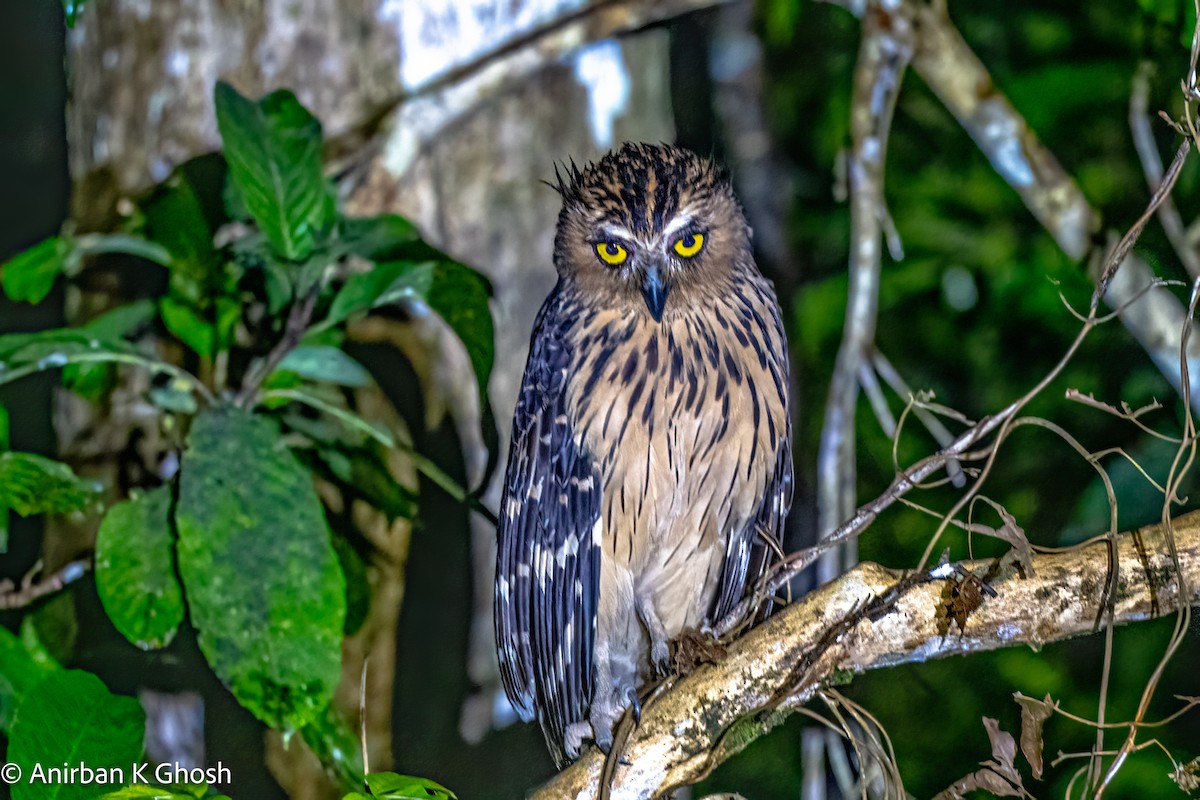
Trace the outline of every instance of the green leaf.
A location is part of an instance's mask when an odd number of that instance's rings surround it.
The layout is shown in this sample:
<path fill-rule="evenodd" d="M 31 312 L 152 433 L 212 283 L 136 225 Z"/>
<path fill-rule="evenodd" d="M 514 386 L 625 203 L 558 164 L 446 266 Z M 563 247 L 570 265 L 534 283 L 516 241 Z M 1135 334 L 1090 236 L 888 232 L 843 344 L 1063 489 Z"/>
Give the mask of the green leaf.
<path fill-rule="evenodd" d="M 200 414 L 194 420 L 182 466 L 176 517 L 179 567 L 192 620 L 199 633 L 199 644 L 210 665 L 243 705 L 271 727 L 297 729 L 310 721 L 330 700 L 340 676 L 342 630 L 345 614 L 344 582 L 312 479 L 284 444 L 273 421 L 231 408 L 217 407 Z"/>
<path fill-rule="evenodd" d="M 360 387 L 369 385 L 371 381 L 370 373 L 359 363 L 337 347 L 300 345 L 289 352 L 279 364 L 278 370 L 294 373 L 310 380 L 330 383 L 345 386 Z"/>
<path fill-rule="evenodd" d="M 341 221 L 339 233 L 340 249 L 374 262 L 394 260 L 445 260 L 446 256 L 422 240 L 415 225 L 406 219 L 393 213 L 365 218 L 346 218 Z"/>
<path fill-rule="evenodd" d="M 16 255 L 0 267 L 0 286 L 11 300 L 38 304 L 49 294 L 58 275 L 64 271 L 68 255 L 73 248 L 69 240 L 56 236 L 47 239 Z"/>
<path fill-rule="evenodd" d="M 6 505 L 0 502 L 0 553 L 8 553 L 10 508 Z M 0 404 L 0 452 L 8 451 L 9 447 L 9 416 L 6 408 Z"/>
<path fill-rule="evenodd" d="M 35 766 L 84 765 L 94 770 L 122 769 L 126 774 L 142 755 L 145 715 L 136 699 L 111 694 L 96 675 L 78 670 L 54 671 L 40 681 L 18 706 L 11 729 L 7 760 L 20 766 L 25 779 L 12 786 L 12 800 L 94 798 L 97 792 L 95 783 L 73 782 L 35 782 L 30 780 Z"/>
<path fill-rule="evenodd" d="M 147 397 L 154 405 L 163 410 L 173 414 L 194 415 L 199 408 L 190 386 L 184 381 L 173 379 L 163 385 L 152 386 L 147 393 Z"/>
<path fill-rule="evenodd" d="M 205 319 L 192 307 L 168 295 L 159 301 L 159 311 L 167 330 L 189 348 L 202 357 L 211 358 L 214 352 L 215 332 L 212 323 Z"/>
<path fill-rule="evenodd" d="M 380 511 L 392 522 L 398 518 L 413 519 L 417 512 L 417 498 L 413 491 L 399 483 L 394 475 L 389 471 L 384 458 L 371 447 L 365 447 L 341 454 L 323 453 L 332 474 L 345 484 L 352 494 L 360 496 Z M 343 459 L 335 456 L 343 454 Z"/>
<path fill-rule="evenodd" d="M 108 616 L 118 630 L 132 643 L 145 650 L 164 647 L 171 642 L 184 616 L 183 595 L 176 575 L 174 541 L 170 517 L 172 500 L 170 487 L 163 486 L 135 496 L 110 508 L 99 528 L 95 548 L 95 577 L 98 594 Z"/>
<path fill-rule="evenodd" d="M 404 300 L 418 300 L 443 318 L 467 348 L 479 385 L 481 398 L 486 399 L 486 386 L 494 358 L 494 328 L 487 302 L 491 292 L 489 282 L 476 271 L 454 261 L 431 261 L 421 262 L 395 261 L 377 264 L 370 272 L 355 275 L 348 279 L 333 301 L 325 324 L 336 324 L 361 311 Z"/>
<path fill-rule="evenodd" d="M 12 370 L 41 362 L 46 362 L 41 368 L 50 369 L 64 366 L 78 355 L 99 352 L 136 353 L 132 345 L 121 341 L 102 340 L 81 329 L 69 329 L 63 328 L 30 333 L 0 335 L 0 380 L 4 379 L 4 369 Z"/>
<path fill-rule="evenodd" d="M 33 656 L 25 643 L 3 626 L 0 626 L 0 730 L 8 731 L 14 718 L 14 713 L 21 700 L 34 686 L 54 669 L 53 664 L 44 662 Z"/>
<path fill-rule="evenodd" d="M 35 454 L 16 452 L 0 453 L 0 506 L 10 508 L 23 516 L 40 513 L 64 513 L 81 510 L 98 498 L 101 488 L 97 483 L 77 477 L 67 465 Z"/>
<path fill-rule="evenodd" d="M 206 358 L 214 358 L 217 352 L 228 348 L 235 327 L 241 316 L 241 306 L 232 298 L 218 297 L 202 310 L 168 295 L 159 301 L 159 310 L 165 326 L 174 336 L 199 355 Z"/>
<path fill-rule="evenodd" d="M 304 741 L 327 769 L 343 786 L 362 786 L 364 778 L 364 770 L 361 753 L 361 748 L 357 732 L 351 724 L 331 705 L 326 707 L 316 718 L 301 730 Z"/>
<path fill-rule="evenodd" d="M 9 298 L 15 301 L 39 303 L 49 294 L 58 275 L 63 274 L 71 275 L 77 272 L 84 257 L 95 254 L 118 253 L 139 256 L 163 265 L 170 265 L 170 255 L 164 248 L 141 237 L 127 234 L 88 234 L 74 238 L 55 236 L 41 242 L 16 255 L 0 267 L 0 287 Z"/>
<path fill-rule="evenodd" d="M 176 298 L 194 306 L 203 307 L 210 302 L 210 298 L 224 289 L 226 284 L 222 258 L 213 243 L 213 234 L 197 193 L 190 180 L 181 174 L 176 174 L 142 205 L 147 236 L 164 247 L 171 255 L 170 291 Z"/>
<path fill-rule="evenodd" d="M 347 609 L 343 632 L 346 637 L 356 634 L 366 620 L 370 607 L 370 593 L 371 585 L 364 557 L 345 536 L 334 535 L 332 541 L 339 560 L 339 565 L 345 578 L 346 590 L 346 605 Z"/>
<path fill-rule="evenodd" d="M 102 341 L 118 341 L 134 334 L 151 323 L 157 313 L 154 301 L 145 299 L 117 307 L 99 316 L 78 329 Z M 63 368 L 62 384 L 80 396 L 93 402 L 99 402 L 112 387 L 113 368 L 111 364 L 71 364 Z"/>
<path fill-rule="evenodd" d="M 180 793 L 168 788 L 150 784 L 132 784 L 107 793 L 101 796 L 101 800 L 193 800 L 198 796 L 191 793 Z"/>
<path fill-rule="evenodd" d="M 256 103 L 243 97 L 227 83 L 218 82 L 214 95 L 218 126 L 223 142 L 231 180 L 245 202 L 246 207 L 278 253 L 288 259 L 298 261 L 307 258 L 314 250 L 315 235 L 327 227 L 331 216 L 330 193 L 322 174 L 322 139 L 320 123 L 304 108 L 290 91 L 282 90 L 271 93 Z"/>
<path fill-rule="evenodd" d="M 456 800 L 456 795 L 445 787 L 431 780 L 388 772 L 371 773 L 365 777 L 367 786 L 373 797 L 389 800 L 428 800 L 433 797 L 442 800 Z"/>
<path fill-rule="evenodd" d="M 60 664 L 51 653 L 48 647 L 39 634 L 36 614 L 27 616 L 22 620 L 19 632 L 19 636 L 23 646 L 35 662 L 46 668 L 58 668 Z"/>
<path fill-rule="evenodd" d="M 206 394 L 205 388 L 194 377 L 175 366 L 143 354 L 128 342 L 101 339 L 82 329 L 53 329 L 35 333 L 0 335 L 0 386 L 37 372 L 64 367 L 70 364 L 128 363 L 137 365 L 157 373 L 167 373 L 186 381 L 197 391 Z"/>
<path fill-rule="evenodd" d="M 76 250 L 80 256 L 102 254 L 123 254 L 136 256 L 169 268 L 172 264 L 171 254 L 162 246 L 143 237 L 130 234 L 86 234 L 75 239 Z M 78 260 L 68 264 L 68 273 L 74 272 L 78 265 Z"/>

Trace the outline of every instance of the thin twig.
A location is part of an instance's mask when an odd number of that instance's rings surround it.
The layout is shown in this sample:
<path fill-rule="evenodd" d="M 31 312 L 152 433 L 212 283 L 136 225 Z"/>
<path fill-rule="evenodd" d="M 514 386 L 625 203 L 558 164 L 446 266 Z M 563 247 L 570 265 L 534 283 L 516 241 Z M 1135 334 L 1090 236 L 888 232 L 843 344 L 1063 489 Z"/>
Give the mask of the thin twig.
<path fill-rule="evenodd" d="M 85 575 L 93 568 L 92 559 L 81 559 L 69 562 L 49 575 L 40 575 L 42 565 L 39 560 L 26 575 L 18 588 L 9 580 L 0 581 L 0 610 L 10 610 L 23 608 L 48 595 L 59 592 Z"/>
<path fill-rule="evenodd" d="M 915 397 L 914 393 L 903 377 L 881 350 L 877 347 L 871 351 L 871 358 L 874 369 L 893 390 L 902 397 Z M 937 416 L 930 411 L 923 403 L 913 403 L 912 411 L 941 448 L 947 445 L 955 438 Z M 954 486 L 960 488 L 965 485 L 965 477 L 957 461 L 952 460 L 947 463 L 947 474 Z"/>
<path fill-rule="evenodd" d="M 1162 182 L 1164 176 L 1162 163 L 1155 140 L 1149 112 L 1150 81 L 1155 72 L 1155 64 L 1143 60 L 1135 74 L 1130 97 L 1129 122 L 1136 152 L 1142 165 L 1150 190 L 1154 191 Z M 1191 277 L 1200 277 L 1200 257 L 1188 239 L 1186 228 L 1172 198 L 1167 197 L 1158 209 L 1159 222 L 1178 257 Z"/>
<path fill-rule="evenodd" d="M 254 402 L 263 383 L 293 349 L 298 346 L 309 328 L 320 294 L 321 282 L 317 281 L 309 290 L 305 296 L 293 304 L 288 317 L 282 337 L 263 359 L 255 364 L 248 372 L 235 401 L 236 405 L 243 408 L 250 406 Z"/>

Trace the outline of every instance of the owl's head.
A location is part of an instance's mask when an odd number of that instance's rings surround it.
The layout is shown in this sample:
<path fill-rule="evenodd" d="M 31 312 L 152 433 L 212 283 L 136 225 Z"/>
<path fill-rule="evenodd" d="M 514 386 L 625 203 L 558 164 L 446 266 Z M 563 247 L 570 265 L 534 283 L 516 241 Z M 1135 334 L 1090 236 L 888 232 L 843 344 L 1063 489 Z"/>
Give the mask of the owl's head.
<path fill-rule="evenodd" d="M 572 164 L 563 176 L 556 168 L 557 188 L 563 199 L 555 242 L 555 265 L 561 276 L 577 282 L 590 297 L 616 308 L 650 314 L 656 322 L 674 309 L 705 301 L 706 295 L 727 290 L 731 279 L 739 270 L 754 269 L 750 248 L 750 230 L 725 172 L 691 152 L 675 146 L 627 143 L 580 171 Z"/>

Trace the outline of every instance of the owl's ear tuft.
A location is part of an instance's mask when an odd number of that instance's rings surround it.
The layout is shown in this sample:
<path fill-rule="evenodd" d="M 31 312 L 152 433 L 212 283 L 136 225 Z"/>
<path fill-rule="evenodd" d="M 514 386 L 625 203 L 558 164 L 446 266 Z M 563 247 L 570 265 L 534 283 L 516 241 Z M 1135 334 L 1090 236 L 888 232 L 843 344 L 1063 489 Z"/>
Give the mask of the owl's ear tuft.
<path fill-rule="evenodd" d="M 573 158 L 566 162 L 554 162 L 554 172 L 555 182 L 542 180 L 543 183 L 556 191 L 564 201 L 573 200 L 579 200 L 582 177 L 582 173 Z"/>

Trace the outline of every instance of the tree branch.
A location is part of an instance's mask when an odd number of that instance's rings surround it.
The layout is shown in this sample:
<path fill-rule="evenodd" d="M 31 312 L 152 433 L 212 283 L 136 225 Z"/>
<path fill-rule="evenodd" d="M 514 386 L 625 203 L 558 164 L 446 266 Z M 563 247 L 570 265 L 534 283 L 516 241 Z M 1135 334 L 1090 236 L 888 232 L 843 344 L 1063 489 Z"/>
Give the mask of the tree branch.
<path fill-rule="evenodd" d="M 844 331 L 832 375 L 818 457 L 818 531 L 823 538 L 854 512 L 857 488 L 854 426 L 860 371 L 874 345 L 881 268 L 882 222 L 887 213 L 884 196 L 884 173 L 888 137 L 896 101 L 915 45 L 911 11 L 905 8 L 893 14 L 881 6 L 871 5 L 862 22 L 862 39 L 854 79 L 851 125 L 853 145 L 847 161 L 851 214 L 851 235 L 849 259 L 849 292 Z M 822 583 L 833 578 L 856 560 L 856 540 L 850 540 L 838 548 L 827 551 L 819 562 L 817 580 Z"/>
<path fill-rule="evenodd" d="M 776 724 L 789 711 L 812 698 L 826 681 L 870 669 L 1019 645 L 1037 646 L 1096 631 L 1106 606 L 1111 563 L 1123 565 L 1115 585 L 1114 622 L 1128 623 L 1166 614 L 1177 607 L 1177 578 L 1167 546 L 1168 531 L 1157 525 L 1117 536 L 1115 560 L 1105 539 L 1073 549 L 1034 556 L 1032 574 L 1022 579 L 1012 568 L 1002 568 L 991 586 L 996 592 L 968 617 L 963 634 L 946 632 L 944 580 L 913 584 L 902 592 L 893 592 L 904 574 L 867 562 L 786 608 L 734 644 L 720 663 L 703 667 L 669 687 L 644 708 L 640 725 L 629 739 L 612 781 L 613 800 L 655 797 L 675 787 L 693 783 Z M 531 796 L 536 800 L 596 798 L 605 757 L 594 749 Z M 1187 587 L 1200 587 L 1200 512 L 1174 519 L 1171 526 Z M 965 567 L 981 575 L 996 565 L 992 560 L 964 563 Z M 774 697 L 784 697 L 777 714 L 764 714 Z M 867 613 L 871 602 L 885 606 L 881 614 Z M 1193 591 L 1189 603 L 1196 604 L 1200 597 Z"/>
<path fill-rule="evenodd" d="M 945 13 L 944 5 L 901 0 L 898 7 L 916 16 L 917 44 L 912 66 L 963 127 L 1000 174 L 1009 183 L 1066 254 L 1077 260 L 1087 256 L 1101 216 L 1091 207 L 1083 193 L 993 81 L 992 77 Z M 1176 390 L 1182 393 L 1178 354 L 1186 315 L 1182 303 L 1165 286 L 1159 286 L 1149 265 L 1131 253 L 1106 289 L 1105 300 L 1111 308 L 1120 309 L 1120 318 Z M 1193 407 L 1200 410 L 1200 373 L 1192 377 Z M 1189 347 L 1188 358 L 1200 358 L 1200 338 Z M 849 11 L 861 13 L 855 3 L 845 3 Z M 1098 282 L 1109 276 L 1094 275 Z"/>

